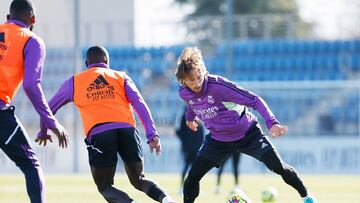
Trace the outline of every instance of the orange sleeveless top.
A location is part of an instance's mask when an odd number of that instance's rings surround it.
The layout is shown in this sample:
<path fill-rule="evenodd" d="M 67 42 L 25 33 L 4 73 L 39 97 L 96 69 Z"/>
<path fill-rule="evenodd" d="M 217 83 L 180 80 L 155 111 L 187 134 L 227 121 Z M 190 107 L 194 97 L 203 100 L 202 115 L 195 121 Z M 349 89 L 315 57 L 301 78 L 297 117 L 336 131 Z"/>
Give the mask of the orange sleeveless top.
<path fill-rule="evenodd" d="M 83 126 L 86 136 L 87 136 L 90 130 L 97 124 L 109 122 L 125 122 L 135 127 L 136 124 L 132 108 L 126 96 L 125 91 L 124 80 L 125 73 L 122 72 L 100 67 L 92 67 L 87 70 L 80 73 L 74 76 L 74 102 L 80 112 L 83 122 Z"/>
<path fill-rule="evenodd" d="M 24 74 L 24 48 L 26 44 L 30 37 L 34 35 L 28 28 L 24 28 L 20 26 L 13 24 L 8 23 L 0 25 L 0 99 L 9 105 L 19 88 L 22 82 Z"/>

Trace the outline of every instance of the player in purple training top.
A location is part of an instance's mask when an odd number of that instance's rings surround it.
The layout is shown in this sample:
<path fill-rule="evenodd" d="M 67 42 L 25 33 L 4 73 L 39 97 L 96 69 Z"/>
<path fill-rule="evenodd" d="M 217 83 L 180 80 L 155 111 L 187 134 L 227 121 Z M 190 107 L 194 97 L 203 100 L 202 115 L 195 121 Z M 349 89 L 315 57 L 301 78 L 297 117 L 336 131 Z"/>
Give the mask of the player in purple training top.
<path fill-rule="evenodd" d="M 215 166 L 220 166 L 233 152 L 238 151 L 253 157 L 265 164 L 267 168 L 282 176 L 284 181 L 298 191 L 305 203 L 312 203 L 316 202 L 315 198 L 310 195 L 297 173 L 292 167 L 283 162 L 273 145 L 264 134 L 261 130 L 258 124 L 257 119 L 247 108 L 252 108 L 259 112 L 265 120 L 270 133 L 275 138 L 283 135 L 289 131 L 287 127 L 280 124 L 266 104 L 263 99 L 251 92 L 244 89 L 223 77 L 215 75 L 208 74 L 202 58 L 201 51 L 195 47 L 189 47 L 184 49 L 178 60 L 176 73 L 176 77 L 182 86 L 179 88 L 179 95 L 187 104 L 186 118 L 187 124 L 192 130 L 196 131 L 198 126 L 195 121 L 195 117 L 199 118 L 210 132 L 206 139 L 195 160 L 184 183 L 184 203 L 193 203 L 199 194 L 199 183 L 202 177 L 211 169 Z"/>
<path fill-rule="evenodd" d="M 25 175 L 27 192 L 31 203 L 41 203 L 46 201 L 45 194 L 45 187 L 43 173 L 39 161 L 30 144 L 26 131 L 19 120 L 15 115 L 15 108 L 11 103 L 22 82 L 24 91 L 47 128 L 52 130 L 59 139 L 59 146 L 63 147 L 67 147 L 68 137 L 67 133 L 52 114 L 44 96 L 41 84 L 41 76 L 45 58 L 45 45 L 41 38 L 31 31 L 35 22 L 35 10 L 31 0 L 12 0 L 10 7 L 10 13 L 7 17 L 7 22 L 0 25 L 0 133 L 0 147 L 4 152 Z"/>

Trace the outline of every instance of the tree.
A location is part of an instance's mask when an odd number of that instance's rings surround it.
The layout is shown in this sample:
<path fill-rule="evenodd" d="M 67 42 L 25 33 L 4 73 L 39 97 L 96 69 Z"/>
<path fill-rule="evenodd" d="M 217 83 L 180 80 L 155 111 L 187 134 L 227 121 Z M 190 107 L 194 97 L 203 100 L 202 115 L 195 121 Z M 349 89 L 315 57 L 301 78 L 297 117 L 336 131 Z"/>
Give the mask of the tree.
<path fill-rule="evenodd" d="M 204 45 L 208 45 L 215 44 L 227 38 L 229 32 L 228 25 L 232 25 L 231 39 L 256 38 L 295 38 L 301 35 L 307 35 L 311 25 L 302 21 L 298 14 L 298 7 L 295 0 L 233 0 L 232 13 L 233 18 L 230 19 L 225 17 L 228 10 L 226 0 L 173 0 L 180 5 L 193 5 L 195 10 L 183 19 L 188 31 L 188 37 L 190 41 Z"/>
<path fill-rule="evenodd" d="M 275 14 L 294 13 L 298 13 L 298 7 L 294 0 L 233 0 L 233 10 L 234 14 L 242 15 L 247 14 L 258 14 L 271 13 Z M 226 11 L 226 0 L 175 0 L 175 2 L 181 5 L 186 4 L 191 4 L 195 6 L 194 12 L 189 15 L 189 17 L 195 17 L 213 15 L 225 15 Z"/>

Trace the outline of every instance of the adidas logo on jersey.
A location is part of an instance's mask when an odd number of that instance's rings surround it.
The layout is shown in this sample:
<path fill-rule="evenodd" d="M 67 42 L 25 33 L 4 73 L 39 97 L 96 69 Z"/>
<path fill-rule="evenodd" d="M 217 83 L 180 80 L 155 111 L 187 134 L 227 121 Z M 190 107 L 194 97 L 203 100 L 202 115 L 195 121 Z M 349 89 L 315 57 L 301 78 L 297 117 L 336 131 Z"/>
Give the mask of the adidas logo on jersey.
<path fill-rule="evenodd" d="M 92 101 L 105 100 L 114 99 L 115 97 L 115 88 L 114 86 L 109 84 L 104 77 L 105 76 L 99 75 L 94 81 L 94 82 L 89 85 L 87 89 L 86 98 L 89 99 L 94 100 Z"/>
<path fill-rule="evenodd" d="M 91 83 L 87 89 L 87 91 L 98 90 L 106 87 L 107 85 L 110 89 L 112 87 L 108 85 L 110 84 L 106 81 L 106 79 L 101 75 L 99 75 L 95 80 L 93 83 Z"/>

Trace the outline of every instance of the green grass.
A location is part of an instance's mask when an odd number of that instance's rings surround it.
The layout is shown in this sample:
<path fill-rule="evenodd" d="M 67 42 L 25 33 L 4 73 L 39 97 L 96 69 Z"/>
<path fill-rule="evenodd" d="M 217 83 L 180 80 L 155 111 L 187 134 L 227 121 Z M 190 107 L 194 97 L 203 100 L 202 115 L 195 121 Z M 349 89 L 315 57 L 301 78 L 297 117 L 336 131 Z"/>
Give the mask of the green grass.
<path fill-rule="evenodd" d="M 49 203 L 96 203 L 105 202 L 101 196 L 97 191 L 90 174 L 79 174 L 77 175 L 46 175 L 47 199 Z M 317 198 L 320 203 L 360 203 L 360 175 L 355 176 L 345 175 L 303 175 L 303 180 L 309 189 Z M 260 198 L 260 194 L 262 189 L 268 186 L 273 186 L 278 189 L 279 193 L 278 199 L 276 203 L 300 203 L 302 202 L 295 190 L 285 184 L 279 176 L 273 175 L 256 175 L 258 174 L 250 175 L 247 174 L 240 177 L 241 186 L 252 200 L 255 203 L 261 203 Z M 29 202 L 26 193 L 24 179 L 22 175 L 6 174 L 0 174 L 0 203 L 20 203 Z M 229 174 L 224 174 L 222 181 L 222 191 L 219 195 L 214 193 L 215 187 L 215 175 L 210 173 L 205 176 L 201 182 L 201 193 L 195 202 L 204 203 L 225 203 L 225 198 L 228 192 L 233 187 L 233 177 Z M 175 199 L 179 202 L 183 202 L 180 194 L 179 196 L 179 174 L 147 174 L 147 177 L 156 181 Z M 153 201 L 141 192 L 135 190 L 130 184 L 127 178 L 124 174 L 117 174 L 115 180 L 115 185 L 119 188 L 125 191 L 132 197 L 140 203 L 153 203 Z"/>

